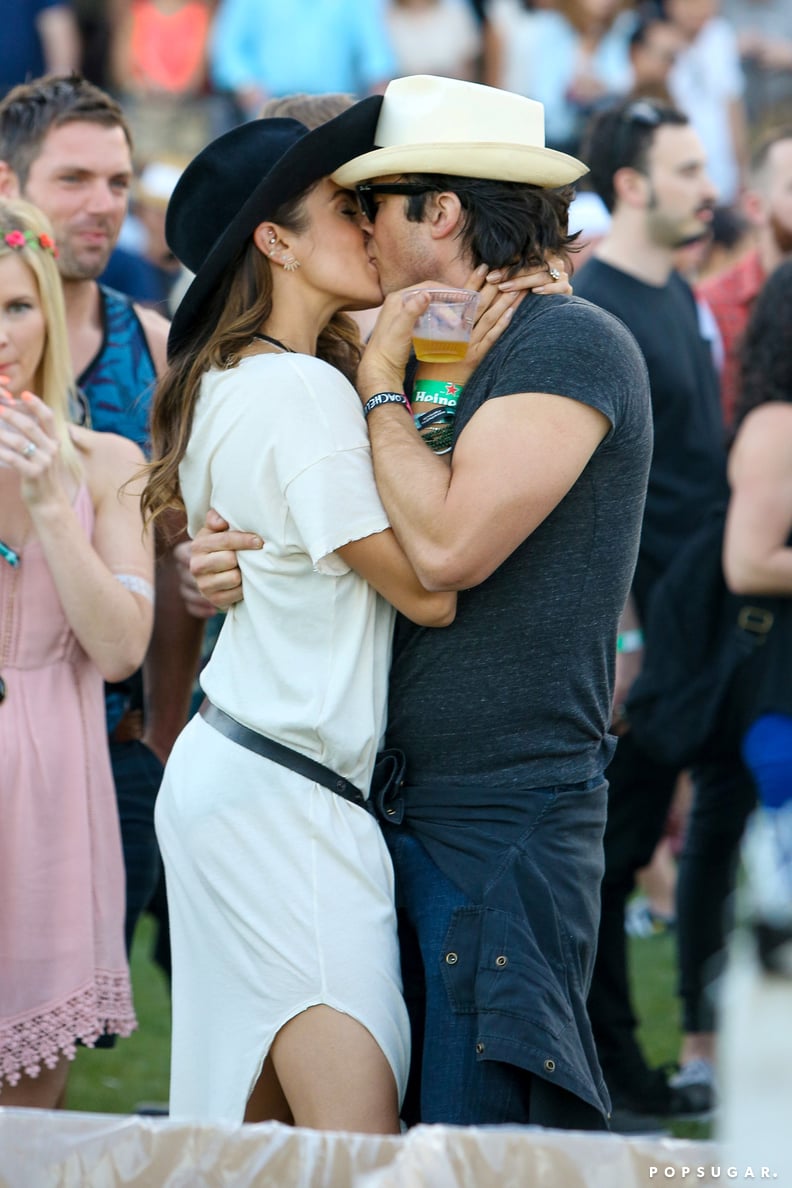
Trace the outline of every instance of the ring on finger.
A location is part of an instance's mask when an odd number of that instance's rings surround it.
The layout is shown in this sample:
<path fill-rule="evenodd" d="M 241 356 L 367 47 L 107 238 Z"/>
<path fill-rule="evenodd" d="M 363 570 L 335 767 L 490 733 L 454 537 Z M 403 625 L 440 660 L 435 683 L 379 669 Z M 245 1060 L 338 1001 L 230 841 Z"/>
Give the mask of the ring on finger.
<path fill-rule="evenodd" d="M 547 270 L 549 274 L 553 281 L 558 281 L 560 278 L 560 271 L 552 265 L 548 265 Z"/>
<path fill-rule="evenodd" d="M 35 454 L 37 447 L 35 443 L 29 440 L 21 452 L 23 457 L 30 459 Z"/>

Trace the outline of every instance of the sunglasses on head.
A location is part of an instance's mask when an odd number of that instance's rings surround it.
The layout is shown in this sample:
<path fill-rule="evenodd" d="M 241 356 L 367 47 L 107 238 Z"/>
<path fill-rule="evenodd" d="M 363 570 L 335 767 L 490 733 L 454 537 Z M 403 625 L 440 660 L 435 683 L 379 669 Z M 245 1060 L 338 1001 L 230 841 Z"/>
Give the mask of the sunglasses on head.
<path fill-rule="evenodd" d="M 372 223 L 376 220 L 377 206 L 374 196 L 378 194 L 391 194 L 416 195 L 431 192 L 435 187 L 419 183 L 408 183 L 363 183 L 355 186 L 361 210 L 367 220 Z"/>
<path fill-rule="evenodd" d="M 627 145 L 628 137 L 632 127 L 636 125 L 647 128 L 657 128 L 663 121 L 663 115 L 649 100 L 639 100 L 629 105 L 622 113 L 616 136 L 617 159 L 620 159 Z"/>
<path fill-rule="evenodd" d="M 626 124 L 635 123 L 645 126 L 654 127 L 660 124 L 663 117 L 661 112 L 648 100 L 638 100 L 627 107 L 622 115 L 622 119 Z"/>

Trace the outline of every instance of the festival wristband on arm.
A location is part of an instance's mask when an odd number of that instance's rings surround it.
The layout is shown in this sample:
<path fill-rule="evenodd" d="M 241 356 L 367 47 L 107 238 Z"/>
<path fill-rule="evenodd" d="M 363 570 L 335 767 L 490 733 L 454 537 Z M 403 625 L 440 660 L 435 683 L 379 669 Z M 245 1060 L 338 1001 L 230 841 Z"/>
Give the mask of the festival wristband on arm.
<path fill-rule="evenodd" d="M 453 444 L 453 426 L 457 402 L 463 390 L 463 385 L 450 381 L 438 381 L 419 378 L 415 380 L 412 393 L 412 399 L 415 410 L 414 422 L 425 443 L 437 454 L 449 453 Z"/>
<path fill-rule="evenodd" d="M 434 453 L 443 454 L 450 452 L 453 444 L 453 418 L 445 424 L 427 426 L 418 424 L 419 418 L 416 418 L 416 426 L 424 442 Z"/>
<path fill-rule="evenodd" d="M 366 419 L 374 409 L 383 405 L 394 403 L 398 403 L 403 405 L 407 408 L 408 412 L 412 413 L 411 405 L 404 393 L 392 392 L 380 392 L 370 397 L 363 406 L 363 412 Z"/>
<path fill-rule="evenodd" d="M 447 408 L 454 409 L 462 393 L 464 385 L 455 383 L 451 381 L 435 381 L 418 378 L 414 384 L 412 394 L 412 403 L 428 403 L 442 406 Z"/>

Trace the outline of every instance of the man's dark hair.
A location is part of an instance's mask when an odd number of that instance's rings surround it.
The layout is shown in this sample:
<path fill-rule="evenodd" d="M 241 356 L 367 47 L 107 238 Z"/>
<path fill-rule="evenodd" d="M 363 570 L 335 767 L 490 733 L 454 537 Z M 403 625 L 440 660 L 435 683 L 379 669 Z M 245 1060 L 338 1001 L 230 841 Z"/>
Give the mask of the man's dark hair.
<path fill-rule="evenodd" d="M 76 73 L 70 75 L 49 75 L 15 86 L 0 100 L 0 159 L 6 162 L 17 175 L 20 187 L 24 190 L 32 164 L 40 154 L 44 139 L 52 128 L 79 121 L 95 123 L 110 127 L 121 126 L 131 150 L 133 140 L 121 106 L 105 92 Z"/>
<path fill-rule="evenodd" d="M 556 253 L 566 257 L 579 233 L 568 235 L 568 209 L 575 192 L 569 187 L 547 189 L 529 184 L 436 174 L 404 174 L 404 180 L 427 186 L 427 193 L 414 194 L 407 199 L 406 217 L 411 221 L 423 222 L 432 192 L 450 191 L 457 194 L 464 212 L 464 220 L 459 235 L 462 252 L 477 266 L 482 263 L 516 272 L 523 268 L 544 265 L 547 253 Z"/>
<path fill-rule="evenodd" d="M 646 172 L 649 152 L 658 128 L 665 125 L 682 126 L 689 124 L 687 116 L 670 105 L 645 99 L 623 101 L 600 111 L 593 117 L 586 131 L 581 149 L 581 157 L 589 167 L 588 185 L 598 194 L 609 211 L 613 211 L 615 204 L 613 177 L 619 169 L 627 167 Z"/>
<path fill-rule="evenodd" d="M 629 49 L 646 44 L 650 30 L 659 24 L 668 25 L 672 23 L 659 5 L 649 3 L 640 5 L 636 11 L 637 19 L 629 38 Z"/>
<path fill-rule="evenodd" d="M 767 166 L 769 156 L 772 149 L 777 143 L 788 140 L 792 140 L 792 124 L 787 124 L 768 129 L 753 148 L 750 161 L 749 172 L 752 183 L 757 181 Z"/>

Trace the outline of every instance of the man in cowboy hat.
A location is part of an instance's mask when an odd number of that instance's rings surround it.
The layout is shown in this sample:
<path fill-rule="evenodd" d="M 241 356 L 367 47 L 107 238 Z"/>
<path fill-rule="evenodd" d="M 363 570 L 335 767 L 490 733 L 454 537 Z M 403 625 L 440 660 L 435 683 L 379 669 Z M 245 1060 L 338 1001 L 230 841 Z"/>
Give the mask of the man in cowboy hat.
<path fill-rule="evenodd" d="M 413 1074 L 404 1119 L 463 1124 L 520 1122 L 570 1128 L 602 1129 L 609 1106 L 585 1008 L 597 931 L 606 795 L 604 771 L 613 747 L 607 734 L 618 621 L 632 578 L 651 449 L 651 427 L 645 369 L 633 340 L 615 319 L 578 298 L 527 296 L 465 387 L 457 408 L 450 468 L 425 445 L 399 400 L 370 401 L 369 429 L 378 485 L 392 525 L 427 588 L 459 590 L 457 621 L 444 631 L 428 632 L 399 619 L 393 647 L 387 744 L 407 754 L 407 781 L 383 813 L 383 827 L 396 869 L 405 992 L 413 1023 Z M 358 188 L 385 293 L 431 278 L 459 287 L 482 262 L 504 270 L 537 263 L 566 248 L 567 185 L 585 170 L 579 161 L 544 147 L 542 105 L 522 97 L 460 81 L 421 77 L 397 79 L 386 91 L 373 150 L 340 167 L 333 179 Z M 204 594 L 225 606 L 241 597 L 228 549 L 254 545 L 247 533 L 200 534 L 193 567 Z M 357 377 L 362 400 L 399 389 L 401 374 L 375 349 L 369 349 Z"/>

